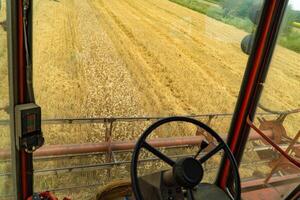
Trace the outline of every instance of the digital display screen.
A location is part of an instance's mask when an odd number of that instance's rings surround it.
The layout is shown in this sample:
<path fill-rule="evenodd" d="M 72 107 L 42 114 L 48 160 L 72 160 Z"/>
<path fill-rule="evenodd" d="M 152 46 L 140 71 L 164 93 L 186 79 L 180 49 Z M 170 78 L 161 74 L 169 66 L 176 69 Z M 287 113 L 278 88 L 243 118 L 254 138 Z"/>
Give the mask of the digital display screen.
<path fill-rule="evenodd" d="M 36 114 L 33 113 L 31 114 L 26 115 L 26 132 L 29 133 L 27 132 L 31 132 L 35 131 L 36 127 Z"/>

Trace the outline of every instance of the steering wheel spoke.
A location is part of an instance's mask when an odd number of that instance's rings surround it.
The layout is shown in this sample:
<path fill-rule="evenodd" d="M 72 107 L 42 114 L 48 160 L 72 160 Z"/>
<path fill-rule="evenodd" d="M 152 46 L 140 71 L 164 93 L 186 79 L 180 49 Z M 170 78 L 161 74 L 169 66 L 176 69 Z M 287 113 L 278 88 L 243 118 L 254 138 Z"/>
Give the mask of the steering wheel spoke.
<path fill-rule="evenodd" d="M 166 163 L 171 166 L 174 166 L 175 162 L 170 158 L 152 146 L 149 143 L 145 142 L 142 145 L 142 147 L 146 149 L 153 154 L 162 160 Z"/>
<path fill-rule="evenodd" d="M 200 163 L 204 163 L 205 162 L 210 158 L 220 151 L 220 150 L 224 148 L 224 144 L 220 143 L 220 144 L 215 147 L 215 148 L 205 155 L 199 159 Z"/>

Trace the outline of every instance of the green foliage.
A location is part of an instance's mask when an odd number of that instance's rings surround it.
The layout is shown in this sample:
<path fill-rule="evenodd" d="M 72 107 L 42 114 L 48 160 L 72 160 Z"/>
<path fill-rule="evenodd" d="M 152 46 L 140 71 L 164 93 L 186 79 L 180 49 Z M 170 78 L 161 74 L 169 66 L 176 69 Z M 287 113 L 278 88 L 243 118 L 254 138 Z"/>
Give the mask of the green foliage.
<path fill-rule="evenodd" d="M 292 7 L 289 5 L 287 8 L 287 10 L 283 20 L 282 34 L 286 36 L 287 35 L 291 33 L 293 26 L 293 22 L 296 21 L 297 17 L 297 13 L 293 10 L 292 11 Z"/>
<path fill-rule="evenodd" d="M 253 29 L 253 25 L 251 21 L 248 18 L 244 19 L 236 17 L 225 17 L 220 20 L 224 22 L 224 23 L 232 25 L 238 28 L 250 33 Z"/>
<path fill-rule="evenodd" d="M 298 22 L 293 22 L 293 27 L 300 29 L 300 23 Z"/>
<path fill-rule="evenodd" d="M 296 28 L 300 27 L 300 11 L 297 11 L 293 10 L 291 6 L 288 6 L 287 9 L 286 13 L 283 20 L 283 25 L 281 29 L 281 34 L 279 39 L 279 43 L 280 45 L 299 53 L 300 53 L 300 33 Z"/>
<path fill-rule="evenodd" d="M 204 13 L 206 14 L 210 8 L 210 7 L 212 7 L 207 4 L 200 2 L 199 2 L 195 0 L 169 0 L 171 1 L 181 5 L 187 7 L 191 9 L 199 12 Z"/>
<path fill-rule="evenodd" d="M 296 52 L 300 53 L 300 32 L 293 30 L 288 34 L 279 38 L 279 43 L 280 45 L 292 50 Z"/>
<path fill-rule="evenodd" d="M 249 16 L 249 12 L 253 10 L 248 8 L 255 8 L 259 5 L 261 5 L 262 0 L 224 0 L 222 4 L 221 3 L 223 10 L 224 8 L 225 15 L 229 15 L 238 17 L 245 18 Z"/>
<path fill-rule="evenodd" d="M 224 0 L 204 0 L 211 3 L 219 4 L 219 5 L 223 3 Z"/>
<path fill-rule="evenodd" d="M 215 7 L 205 3 L 198 0 L 169 0 L 171 1 L 201 13 L 230 25 L 232 25 L 247 32 L 251 33 L 254 26 L 249 17 L 250 12 L 260 7 L 261 7 L 262 0 L 205 0 L 211 2 L 217 3 L 222 7 Z M 293 31 L 294 22 L 300 21 L 300 11 L 295 11 L 288 7 L 287 10 L 286 15 L 284 19 L 283 26 L 279 40 L 280 45 L 297 52 L 300 53 L 300 32 Z"/>
<path fill-rule="evenodd" d="M 300 23 L 300 11 L 294 11 L 295 17 L 295 21 Z"/>
<path fill-rule="evenodd" d="M 244 30 L 248 32 L 252 31 L 253 24 L 251 22 L 248 18 L 243 18 L 236 16 L 231 15 L 230 13 L 226 13 L 226 11 L 219 7 L 214 7 L 197 0 L 169 0 L 171 1 L 196 11 L 204 14 L 208 16 L 221 21 L 227 24 L 232 25 L 236 27 Z M 219 0 L 220 4 L 224 4 L 226 0 Z"/>

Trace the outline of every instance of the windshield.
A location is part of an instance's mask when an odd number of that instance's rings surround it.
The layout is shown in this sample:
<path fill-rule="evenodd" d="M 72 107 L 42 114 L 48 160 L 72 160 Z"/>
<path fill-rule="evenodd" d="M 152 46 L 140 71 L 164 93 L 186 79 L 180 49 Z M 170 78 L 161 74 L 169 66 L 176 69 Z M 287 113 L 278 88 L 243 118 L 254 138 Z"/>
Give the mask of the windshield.
<path fill-rule="evenodd" d="M 298 91 L 300 87 L 300 25 L 300 12 L 299 1 L 290 1 L 284 19 L 276 46 L 275 51 L 260 100 L 255 118 L 254 124 L 258 127 L 274 142 L 278 145 L 288 154 L 299 162 L 300 154 L 299 148 L 300 136 L 300 94 Z M 261 180 L 255 182 L 259 185 L 268 184 L 271 189 L 269 189 L 274 195 L 271 199 L 281 199 L 286 196 L 289 192 L 299 184 L 299 180 L 295 182 L 295 178 L 300 176 L 300 169 L 283 157 L 263 139 L 248 142 L 246 150 L 241 166 L 241 176 L 246 180 Z M 256 188 L 256 191 L 251 190 L 249 184 L 245 197 L 252 199 L 257 199 L 256 193 L 264 193 L 266 190 Z"/>
<path fill-rule="evenodd" d="M 120 141 L 135 140 L 149 124 L 161 117 L 177 115 L 192 116 L 210 125 L 225 139 L 234 110 L 248 57 L 241 49 L 241 42 L 250 32 L 255 31 L 256 24 L 249 17 L 251 9 L 259 10 L 263 1 L 242 0 L 238 1 L 229 0 L 225 1 L 213 0 L 208 1 L 186 0 L 92 0 L 85 1 L 53 0 L 44 1 L 38 0 L 34 2 L 33 21 L 33 51 L 34 85 L 37 103 L 43 108 L 44 123 L 43 127 L 46 145 L 87 144 L 96 144 L 107 141 L 115 142 Z M 103 185 L 112 180 L 122 178 L 128 178 L 130 154 L 111 152 L 108 156 L 104 154 L 91 155 L 87 157 L 67 157 L 68 161 L 58 159 L 45 162 L 37 158 L 35 162 L 35 187 L 37 191 L 56 189 L 64 194 L 80 195 L 70 188 L 79 187 L 81 192 L 90 186 Z M 157 137 L 196 136 L 196 129 L 182 128 L 181 134 L 168 127 L 168 133 L 163 136 L 158 133 Z M 211 173 L 206 180 L 210 181 L 217 170 L 220 155 L 207 168 Z M 144 164 L 144 169 L 158 169 L 152 164 Z M 77 166 L 96 165 L 83 171 Z M 103 163 L 111 163 L 109 169 L 102 167 Z M 257 12 L 255 16 L 258 20 L 261 13 Z M 69 172 L 57 170 L 62 167 Z M 171 151 L 173 156 L 177 151 Z M 124 163 L 116 166 L 117 162 Z"/>
<path fill-rule="evenodd" d="M 13 173 L 10 154 L 11 150 L 10 132 L 9 121 L 9 115 L 10 111 L 9 106 L 9 95 L 8 62 L 7 37 L 6 8 L 7 8 L 5 0 L 0 0 L 0 199 L 11 199 L 15 194 L 13 179 L 12 173 Z"/>
<path fill-rule="evenodd" d="M 132 148 L 122 149 L 117 148 L 121 141 L 131 145 L 148 125 L 162 117 L 178 115 L 183 116 L 190 116 L 205 122 L 226 139 L 253 41 L 260 17 L 263 0 L 89 0 L 34 0 L 33 5 L 33 55 L 34 87 L 37 103 L 42 107 L 43 119 L 43 130 L 46 143 L 41 152 L 37 151 L 34 160 L 35 175 L 34 190 L 39 191 L 51 190 L 62 196 L 68 195 L 74 199 L 86 199 L 94 197 L 101 187 L 114 180 L 128 179 L 130 172 L 129 164 L 131 157 Z M 291 88 L 297 88 L 299 83 L 297 72 L 299 45 L 299 12 L 294 11 L 299 6 L 297 1 L 291 1 L 288 16 L 276 49 L 276 54 L 272 64 L 275 76 L 269 75 L 262 99 L 258 116 L 273 119 L 267 110 L 289 110 L 299 107 L 297 92 L 290 92 L 285 96 L 281 96 Z M 240 170 L 241 176 L 245 182 L 254 176 L 258 168 L 265 177 L 269 169 L 266 164 L 258 165 L 254 160 L 261 162 L 257 149 L 269 149 L 256 138 L 256 134 L 250 135 L 251 144 Z M 150 139 L 186 137 L 205 135 L 204 131 L 193 127 L 174 124 L 155 133 Z M 152 159 L 149 154 L 143 153 L 142 174 L 164 169 L 164 165 Z M 213 183 L 221 158 L 221 153 L 204 166 L 206 173 L 205 181 Z M 161 147 L 162 151 L 176 158 L 193 153 L 198 149 L 188 144 L 176 149 Z M 289 137 L 296 135 L 297 124 L 292 122 L 287 125 Z M 286 117 L 296 120 L 297 114 Z"/>

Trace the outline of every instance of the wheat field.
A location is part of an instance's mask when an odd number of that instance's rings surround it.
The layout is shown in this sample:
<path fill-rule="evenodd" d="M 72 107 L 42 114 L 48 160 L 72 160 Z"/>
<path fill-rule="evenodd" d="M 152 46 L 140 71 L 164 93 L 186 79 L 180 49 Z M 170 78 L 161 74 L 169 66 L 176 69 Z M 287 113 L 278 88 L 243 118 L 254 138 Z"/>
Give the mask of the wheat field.
<path fill-rule="evenodd" d="M 37 102 L 42 107 L 43 119 L 55 118 L 82 117 L 158 116 L 203 114 L 212 113 L 232 113 L 236 102 L 248 57 L 240 50 L 240 42 L 248 33 L 166 0 L 34 0 L 33 5 L 33 50 L 34 86 Z M 261 104 L 276 110 L 285 110 L 300 107 L 300 56 L 296 52 L 277 46 L 261 100 Z M 104 140 L 104 126 L 98 123 L 84 126 L 43 125 L 46 144 L 98 143 Z M 0 26 L 0 96 L 0 108 L 8 105 L 8 92 L 7 81 L 6 33 Z M 118 126 L 115 137 L 119 140 L 136 138 L 149 123 L 141 124 L 136 123 L 129 125 L 125 123 Z M 63 179 L 72 180 L 59 175 L 55 177 L 36 181 L 39 188 L 55 187 L 64 184 Z M 289 136 L 293 136 L 300 128 L 300 115 L 296 114 L 288 117 L 285 123 Z M 214 123 L 213 128 L 222 133 L 226 133 L 230 124 L 230 119 L 223 122 Z M 0 127 L 0 138 L 8 137 L 8 129 Z M 92 178 L 96 174 L 84 174 L 76 179 Z M 0 118 L 7 119 L 8 115 L 4 110 L 0 110 Z M 9 140 L 1 140 L 1 146 L 9 147 Z M 38 168 L 57 165 L 49 162 L 46 166 L 37 163 Z M 6 18 L 3 9 L 0 14 L 0 22 Z M 253 170 L 244 169 L 244 174 L 251 174 Z M 57 178 L 59 183 L 52 184 Z M 83 196 L 76 197 L 83 200 Z M 134 134 L 131 128 L 135 128 Z"/>

